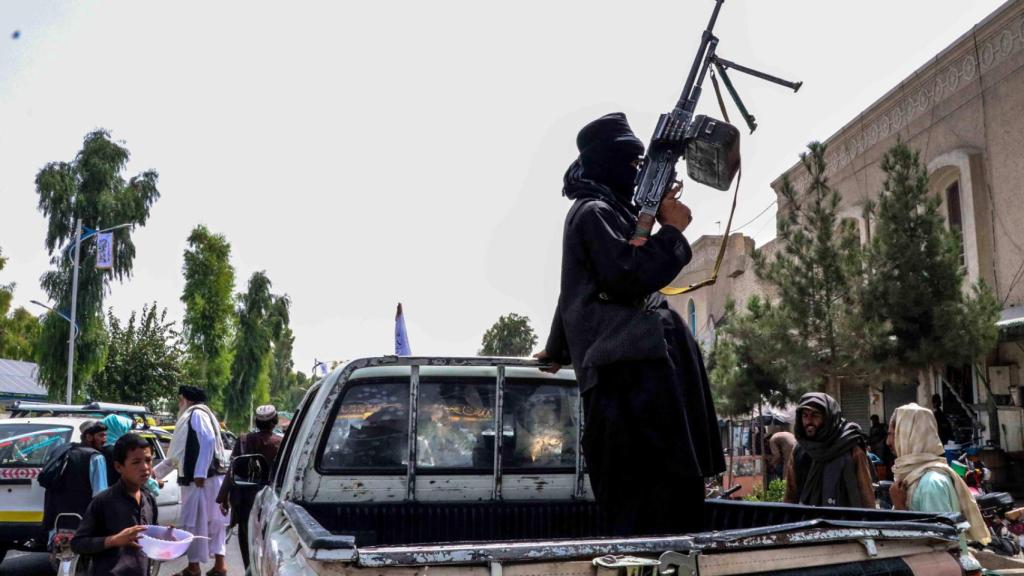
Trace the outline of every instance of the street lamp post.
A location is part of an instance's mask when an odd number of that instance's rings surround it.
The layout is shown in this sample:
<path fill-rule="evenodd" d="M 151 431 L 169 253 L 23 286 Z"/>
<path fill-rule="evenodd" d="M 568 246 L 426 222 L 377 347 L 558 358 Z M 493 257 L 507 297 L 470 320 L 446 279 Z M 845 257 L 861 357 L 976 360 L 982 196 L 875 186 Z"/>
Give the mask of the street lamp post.
<path fill-rule="evenodd" d="M 83 237 L 81 218 L 76 218 L 76 224 L 73 263 L 73 276 L 71 297 L 70 320 L 71 327 L 69 331 L 67 379 L 66 392 L 66 403 L 71 405 L 73 398 L 74 345 L 78 332 L 76 322 L 78 282 L 81 242 L 97 234 L 134 225 L 130 222 L 99 230 L 92 230 Z"/>
<path fill-rule="evenodd" d="M 71 326 L 69 329 L 68 352 L 67 382 L 66 389 L 66 403 L 71 405 L 72 401 L 74 355 L 74 346 L 77 334 L 77 330 L 74 329 L 76 315 L 80 252 L 82 236 L 82 227 L 81 218 L 76 218 L 76 224 L 73 275 L 73 281 L 71 297 L 70 320 Z"/>

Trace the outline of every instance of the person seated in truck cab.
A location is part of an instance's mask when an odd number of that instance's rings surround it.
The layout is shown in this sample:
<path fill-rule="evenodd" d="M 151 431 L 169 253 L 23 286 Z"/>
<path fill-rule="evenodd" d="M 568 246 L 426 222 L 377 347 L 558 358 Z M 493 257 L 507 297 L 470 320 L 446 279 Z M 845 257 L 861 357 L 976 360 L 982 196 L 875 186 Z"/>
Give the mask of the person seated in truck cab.
<path fill-rule="evenodd" d="M 965 482 L 947 463 L 935 416 L 932 411 L 913 403 L 896 408 L 890 423 L 890 433 L 887 440 L 895 453 L 894 478 L 890 493 L 894 509 L 936 513 L 962 513 L 971 525 L 968 535 L 974 541 L 987 542 L 989 533 L 981 513 Z"/>
<path fill-rule="evenodd" d="M 406 410 L 396 406 L 384 406 L 371 414 L 360 424 L 353 423 L 348 430 L 348 434 L 336 444 L 333 451 L 326 456 L 327 462 L 342 467 L 398 467 L 405 466 L 408 442 L 406 430 Z"/>
<path fill-rule="evenodd" d="M 417 462 L 418 466 L 439 468 L 452 467 L 463 467 L 472 465 L 476 439 L 453 420 L 450 407 L 440 398 L 436 398 L 421 409 L 417 430 Z"/>
<path fill-rule="evenodd" d="M 518 467 L 550 467 L 573 466 L 575 462 L 575 421 L 570 414 L 564 413 L 570 408 L 561 388 L 550 386 L 539 386 L 519 406 L 515 407 L 515 451 L 510 465 Z"/>

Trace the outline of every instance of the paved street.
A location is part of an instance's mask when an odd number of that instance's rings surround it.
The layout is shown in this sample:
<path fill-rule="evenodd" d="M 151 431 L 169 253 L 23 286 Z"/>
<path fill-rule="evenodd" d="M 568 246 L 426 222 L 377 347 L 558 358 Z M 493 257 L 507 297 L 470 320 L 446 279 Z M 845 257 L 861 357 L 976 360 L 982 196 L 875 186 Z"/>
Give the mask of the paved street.
<path fill-rule="evenodd" d="M 48 555 L 37 553 L 27 553 L 10 552 L 0 566 L 0 576 L 52 576 L 55 572 L 49 567 Z M 236 538 L 232 537 L 228 545 L 228 554 L 229 576 L 244 576 L 244 571 Z M 185 568 L 187 561 L 182 558 L 173 562 L 167 563 L 161 567 L 159 574 L 163 576 L 169 576 L 176 573 Z M 203 566 L 203 574 L 212 567 L 212 562 Z"/>
<path fill-rule="evenodd" d="M 228 544 L 228 555 L 227 560 L 229 571 L 229 576 L 244 576 L 245 572 L 243 568 L 242 562 L 237 542 L 237 536 L 233 534 Z M 187 566 L 187 559 L 183 557 L 175 561 L 167 563 L 161 567 L 159 576 L 167 576 L 178 573 Z M 203 565 L 203 574 L 212 567 L 212 562 Z"/>

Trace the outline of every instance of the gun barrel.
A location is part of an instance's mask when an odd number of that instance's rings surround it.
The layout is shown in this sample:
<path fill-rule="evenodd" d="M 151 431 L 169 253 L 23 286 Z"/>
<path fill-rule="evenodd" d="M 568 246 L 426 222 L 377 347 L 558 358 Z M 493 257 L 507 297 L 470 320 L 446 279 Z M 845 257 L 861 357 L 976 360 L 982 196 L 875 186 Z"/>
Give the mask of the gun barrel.
<path fill-rule="evenodd" d="M 695 105 L 696 99 L 692 95 L 693 88 L 708 52 L 709 48 L 715 39 L 712 33 L 724 0 L 715 0 L 716 4 L 707 27 L 702 35 L 701 42 L 685 83 L 683 90 L 677 103 L 675 108 L 682 109 L 687 109 L 688 103 L 692 101 Z M 691 105 L 689 112 L 694 111 Z"/>

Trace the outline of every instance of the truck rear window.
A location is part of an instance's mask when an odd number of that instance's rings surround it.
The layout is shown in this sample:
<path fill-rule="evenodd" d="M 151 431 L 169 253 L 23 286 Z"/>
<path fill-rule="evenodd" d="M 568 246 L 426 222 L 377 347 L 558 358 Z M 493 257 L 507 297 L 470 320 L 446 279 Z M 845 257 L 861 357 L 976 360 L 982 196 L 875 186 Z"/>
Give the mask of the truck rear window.
<path fill-rule="evenodd" d="M 384 473 L 404 474 L 408 468 L 410 438 L 416 438 L 416 469 L 423 474 L 470 473 L 492 474 L 494 469 L 496 385 L 493 379 L 473 377 L 423 377 L 419 383 L 414 435 L 409 434 L 409 383 L 392 379 L 354 380 L 346 388 L 321 455 L 318 468 L 321 472 Z M 511 378 L 506 381 L 503 400 L 502 467 L 508 472 L 571 472 L 576 465 L 578 446 L 579 405 L 578 390 L 574 382 L 561 382 L 548 379 Z"/>
<path fill-rule="evenodd" d="M 505 469 L 528 469 L 535 472 L 544 469 L 573 469 L 576 461 L 579 405 L 578 389 L 575 384 L 554 383 L 548 380 L 511 379 L 506 383 L 504 400 L 505 412 L 506 443 L 513 443 L 511 450 L 506 446 L 503 456 Z M 510 439 L 508 432 L 510 426 L 512 431 Z"/>
<path fill-rule="evenodd" d="M 356 470 L 404 470 L 408 461 L 408 417 L 409 387 L 407 383 L 368 381 L 351 383 L 346 390 L 323 451 L 320 464 L 323 471 Z"/>
<path fill-rule="evenodd" d="M 431 381 L 425 379 L 420 385 L 417 419 L 417 468 L 423 471 L 461 469 L 493 470 L 494 458 L 494 398 L 495 386 L 493 381 L 477 382 L 454 378 Z"/>
<path fill-rule="evenodd" d="M 72 431 L 71 427 L 27 423 L 21 424 L 0 425 L 0 467 L 41 467 L 50 453 L 60 446 L 70 441 Z"/>

